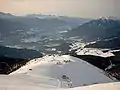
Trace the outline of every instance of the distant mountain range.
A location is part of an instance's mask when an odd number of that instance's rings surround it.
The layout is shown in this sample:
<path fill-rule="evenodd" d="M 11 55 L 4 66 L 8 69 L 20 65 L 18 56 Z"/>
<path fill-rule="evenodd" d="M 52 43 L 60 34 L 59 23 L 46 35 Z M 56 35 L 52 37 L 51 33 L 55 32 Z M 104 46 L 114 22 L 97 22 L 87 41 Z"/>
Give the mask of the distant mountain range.
<path fill-rule="evenodd" d="M 44 40 L 55 39 L 61 39 L 63 34 L 63 33 L 67 32 L 73 28 L 77 27 L 78 26 L 91 20 L 92 19 L 76 18 L 61 16 L 48 15 L 36 14 L 31 14 L 24 16 L 15 16 L 11 14 L 7 13 L 0 12 L 0 44 L 4 46 L 8 45 L 11 46 L 16 46 L 16 45 L 21 47 L 26 48 L 38 49 L 44 47 L 43 42 L 47 42 Z M 42 43 L 42 44 L 38 44 L 41 43 Z"/>
<path fill-rule="evenodd" d="M 107 18 L 102 18 L 94 20 L 88 22 L 84 24 L 79 26 L 79 27 L 73 29 L 64 35 L 66 35 L 68 37 L 74 37 L 81 38 L 86 41 L 102 40 L 103 39 L 107 38 L 120 36 L 120 21 L 119 19 Z"/>
<path fill-rule="evenodd" d="M 52 31 L 54 31 L 56 28 L 61 27 L 66 27 L 66 29 L 72 28 L 84 23 L 90 20 L 91 19 L 77 18 L 73 18 L 61 16 L 54 16 L 46 15 L 36 14 L 32 14 L 24 16 L 15 16 L 8 13 L 4 13 L 0 12 L 0 32 L 3 36 L 4 34 L 6 35 L 10 34 L 10 31 L 22 30 L 29 31 L 31 29 L 37 29 L 41 30 L 42 29 L 49 32 Z"/>

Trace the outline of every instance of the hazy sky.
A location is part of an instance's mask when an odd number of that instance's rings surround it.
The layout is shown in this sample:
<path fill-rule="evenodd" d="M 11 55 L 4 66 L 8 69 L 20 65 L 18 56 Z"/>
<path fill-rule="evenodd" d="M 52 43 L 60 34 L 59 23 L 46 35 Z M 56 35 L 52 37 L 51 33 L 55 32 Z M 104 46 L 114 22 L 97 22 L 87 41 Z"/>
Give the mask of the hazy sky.
<path fill-rule="evenodd" d="M 96 18 L 102 16 L 113 16 L 120 17 L 120 0 L 0 0 L 0 11 L 3 12 L 8 12 L 19 15 L 20 13 L 20 15 L 30 13 L 35 13 L 52 14 L 63 15 L 70 16 L 79 17 Z"/>

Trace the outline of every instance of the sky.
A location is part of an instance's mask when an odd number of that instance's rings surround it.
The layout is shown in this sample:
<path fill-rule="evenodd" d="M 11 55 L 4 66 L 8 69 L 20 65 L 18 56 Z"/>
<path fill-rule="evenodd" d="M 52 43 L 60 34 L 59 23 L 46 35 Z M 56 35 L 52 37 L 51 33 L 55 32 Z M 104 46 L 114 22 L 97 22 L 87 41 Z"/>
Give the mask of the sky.
<path fill-rule="evenodd" d="M 35 13 L 48 14 L 52 14 L 64 16 L 76 17 L 93 18 L 97 18 L 103 16 L 112 16 L 119 17 L 120 19 L 120 0 L 0 0 L 0 11 L 3 12 L 11 13 L 17 15 L 23 15 L 31 13 Z"/>

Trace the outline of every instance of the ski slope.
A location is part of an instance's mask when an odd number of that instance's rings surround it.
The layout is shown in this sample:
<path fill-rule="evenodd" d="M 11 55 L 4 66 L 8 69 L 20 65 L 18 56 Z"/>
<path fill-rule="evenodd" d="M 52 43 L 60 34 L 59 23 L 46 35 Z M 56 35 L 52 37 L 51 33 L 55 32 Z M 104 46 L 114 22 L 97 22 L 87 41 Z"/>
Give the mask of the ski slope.
<path fill-rule="evenodd" d="M 45 56 L 41 58 L 34 59 L 27 63 L 27 64 L 16 71 L 7 76 L 3 75 L 0 76 L 0 90 L 38 90 L 53 90 L 69 88 L 74 88 L 69 90 L 79 90 L 79 88 L 75 88 L 76 87 L 85 86 L 102 83 L 114 82 L 114 80 L 112 80 L 106 76 L 104 75 L 103 71 L 82 60 L 68 55 L 61 55 L 63 56 L 56 55 L 52 55 L 50 56 Z"/>

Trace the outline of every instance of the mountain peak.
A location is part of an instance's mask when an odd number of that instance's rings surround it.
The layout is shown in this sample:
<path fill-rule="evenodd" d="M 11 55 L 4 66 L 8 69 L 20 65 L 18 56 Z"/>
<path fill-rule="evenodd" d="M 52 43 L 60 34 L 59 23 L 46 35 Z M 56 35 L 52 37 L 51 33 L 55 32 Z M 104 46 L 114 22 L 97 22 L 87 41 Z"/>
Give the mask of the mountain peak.
<path fill-rule="evenodd" d="M 0 12 L 0 15 L 8 15 L 12 16 L 12 14 L 8 13 L 6 13 Z"/>
<path fill-rule="evenodd" d="M 112 16 L 108 16 L 106 17 L 101 17 L 97 19 L 99 20 L 119 20 L 119 18 Z"/>
<path fill-rule="evenodd" d="M 0 12 L 0 17 L 2 18 L 6 18 L 14 16 L 13 15 L 9 13 Z"/>

